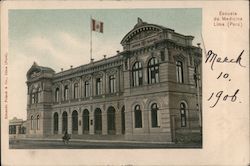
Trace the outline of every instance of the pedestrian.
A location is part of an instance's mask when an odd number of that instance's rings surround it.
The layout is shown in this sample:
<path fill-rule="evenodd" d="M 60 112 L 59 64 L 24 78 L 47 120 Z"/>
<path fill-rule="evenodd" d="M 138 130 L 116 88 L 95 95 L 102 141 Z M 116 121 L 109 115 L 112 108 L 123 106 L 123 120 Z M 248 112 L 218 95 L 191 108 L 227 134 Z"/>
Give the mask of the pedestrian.
<path fill-rule="evenodd" d="M 67 143 L 68 144 L 70 137 L 70 136 L 67 132 L 67 130 L 66 130 L 63 137 L 62 137 L 64 144 Z"/>

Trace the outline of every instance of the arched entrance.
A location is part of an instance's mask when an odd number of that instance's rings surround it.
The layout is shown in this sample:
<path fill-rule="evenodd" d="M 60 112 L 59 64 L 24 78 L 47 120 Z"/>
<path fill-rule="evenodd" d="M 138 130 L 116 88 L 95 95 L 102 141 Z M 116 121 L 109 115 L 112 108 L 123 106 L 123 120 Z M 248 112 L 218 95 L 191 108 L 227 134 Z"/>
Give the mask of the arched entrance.
<path fill-rule="evenodd" d="M 58 112 L 54 113 L 54 118 L 53 116 L 54 122 L 54 134 L 58 134 L 58 113 L 56 113 Z"/>
<path fill-rule="evenodd" d="M 75 109 L 72 113 L 72 133 L 74 134 L 78 134 L 78 113 Z"/>
<path fill-rule="evenodd" d="M 102 113 L 100 108 L 96 108 L 94 114 L 94 121 L 95 127 L 94 125 L 95 131 L 96 134 L 101 134 L 102 132 Z"/>
<path fill-rule="evenodd" d="M 121 122 L 122 124 L 121 123 L 122 129 L 122 134 L 125 134 L 125 106 L 122 107 L 121 116 Z"/>
<path fill-rule="evenodd" d="M 63 120 L 62 124 L 62 128 L 63 134 L 65 131 L 69 132 L 67 131 L 68 123 L 68 117 L 67 112 L 63 112 L 62 117 L 63 117 L 62 122 Z"/>
<path fill-rule="evenodd" d="M 107 115 L 108 129 L 108 134 L 114 134 L 116 133 L 115 120 L 115 108 L 111 106 L 108 108 Z"/>
<path fill-rule="evenodd" d="M 83 119 L 82 117 L 83 121 L 83 133 L 87 133 L 85 134 L 89 133 L 89 112 L 86 108 L 83 112 Z"/>

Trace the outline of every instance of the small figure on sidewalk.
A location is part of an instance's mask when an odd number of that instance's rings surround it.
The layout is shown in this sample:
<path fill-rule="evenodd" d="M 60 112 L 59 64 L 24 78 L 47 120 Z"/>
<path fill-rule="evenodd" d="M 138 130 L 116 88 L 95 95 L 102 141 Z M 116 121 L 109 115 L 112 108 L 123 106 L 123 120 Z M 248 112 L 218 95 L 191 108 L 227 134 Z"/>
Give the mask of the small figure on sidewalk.
<path fill-rule="evenodd" d="M 66 130 L 63 137 L 62 136 L 62 141 L 63 139 L 64 144 L 68 144 L 70 139 L 70 135 L 66 132 L 68 131 Z"/>

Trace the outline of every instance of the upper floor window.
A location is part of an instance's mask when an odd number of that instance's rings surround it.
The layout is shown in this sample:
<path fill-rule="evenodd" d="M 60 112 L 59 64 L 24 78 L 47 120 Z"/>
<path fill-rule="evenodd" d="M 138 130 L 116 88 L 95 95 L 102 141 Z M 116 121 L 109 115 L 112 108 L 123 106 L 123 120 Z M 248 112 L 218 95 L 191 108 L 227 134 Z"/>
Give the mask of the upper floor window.
<path fill-rule="evenodd" d="M 186 127 L 187 123 L 186 107 L 185 103 L 181 103 L 180 105 L 180 109 L 181 121 L 181 127 Z"/>
<path fill-rule="evenodd" d="M 38 102 L 38 90 L 37 92 L 34 88 L 31 94 L 31 104 L 39 103 Z"/>
<path fill-rule="evenodd" d="M 96 95 L 101 95 L 102 93 L 102 78 L 97 78 L 96 81 Z"/>
<path fill-rule="evenodd" d="M 68 85 L 65 85 L 64 88 L 64 97 L 63 95 L 64 99 L 64 100 L 68 100 L 69 99 L 68 94 L 69 88 L 68 90 Z"/>
<path fill-rule="evenodd" d="M 152 127 L 158 127 L 158 107 L 156 103 L 155 103 L 151 105 L 151 123 Z"/>
<path fill-rule="evenodd" d="M 183 63 L 180 61 L 176 61 L 176 70 L 177 82 L 179 83 L 183 83 Z"/>
<path fill-rule="evenodd" d="M 79 85 L 80 84 L 76 83 L 74 85 L 74 99 L 80 98 L 79 97 Z"/>
<path fill-rule="evenodd" d="M 84 86 L 84 94 L 85 92 L 84 96 L 87 97 L 91 96 L 90 95 L 90 92 L 91 88 L 90 90 L 90 85 L 89 81 L 85 81 Z"/>
<path fill-rule="evenodd" d="M 135 128 L 142 128 L 142 113 L 139 105 L 136 105 L 134 111 L 135 126 Z"/>
<path fill-rule="evenodd" d="M 159 81 L 159 64 L 157 58 L 153 57 L 154 58 L 151 58 L 148 64 L 148 82 L 149 84 L 158 83 Z"/>
<path fill-rule="evenodd" d="M 116 91 L 116 85 L 115 76 L 114 75 L 110 75 L 109 78 L 109 92 L 111 93 L 115 93 Z"/>
<path fill-rule="evenodd" d="M 194 77 L 195 87 L 197 87 L 197 83 L 199 78 L 198 75 L 198 66 L 195 66 L 194 69 Z"/>
<path fill-rule="evenodd" d="M 59 102 L 59 88 L 57 87 L 55 91 L 55 102 Z"/>
<path fill-rule="evenodd" d="M 131 85 L 135 86 L 139 86 L 143 84 L 143 76 L 142 71 L 143 73 L 142 69 L 142 65 L 141 62 L 137 62 L 133 65 L 132 70 L 132 82 L 133 84 Z"/>

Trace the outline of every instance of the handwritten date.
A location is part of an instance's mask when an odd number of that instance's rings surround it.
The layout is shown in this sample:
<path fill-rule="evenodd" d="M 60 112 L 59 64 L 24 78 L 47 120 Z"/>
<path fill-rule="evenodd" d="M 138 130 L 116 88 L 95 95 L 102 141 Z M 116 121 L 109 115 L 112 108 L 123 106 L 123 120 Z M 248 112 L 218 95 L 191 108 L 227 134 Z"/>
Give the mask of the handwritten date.
<path fill-rule="evenodd" d="M 213 101 L 213 104 L 209 107 L 211 108 L 215 107 L 219 102 L 223 101 L 227 101 L 236 102 L 237 98 L 237 94 L 238 95 L 240 90 L 238 89 L 233 93 L 235 94 L 230 95 L 225 93 L 224 91 L 220 91 L 216 93 L 214 92 L 212 92 L 210 98 L 209 96 L 208 101 Z"/>

